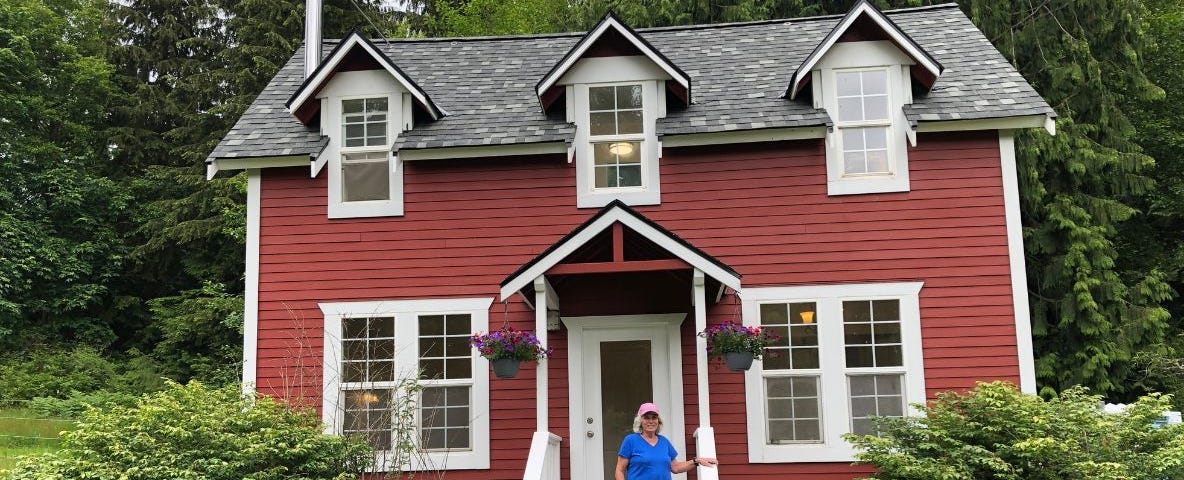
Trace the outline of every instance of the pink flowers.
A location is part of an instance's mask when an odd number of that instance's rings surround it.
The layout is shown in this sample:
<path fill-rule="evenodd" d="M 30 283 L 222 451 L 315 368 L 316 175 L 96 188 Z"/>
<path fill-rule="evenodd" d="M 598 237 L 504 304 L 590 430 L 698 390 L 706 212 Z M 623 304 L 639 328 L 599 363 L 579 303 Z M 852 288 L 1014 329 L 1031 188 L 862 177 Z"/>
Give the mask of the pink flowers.
<path fill-rule="evenodd" d="M 711 358 L 722 357 L 724 353 L 735 352 L 747 352 L 752 354 L 754 359 L 760 359 L 765 349 L 772 343 L 781 339 L 779 335 L 763 330 L 759 327 L 743 325 L 728 321 L 721 324 L 710 326 L 698 335 L 706 338 L 708 343 L 707 352 Z"/>
<path fill-rule="evenodd" d="M 470 344 L 484 357 L 490 360 L 507 359 L 522 361 L 531 361 L 549 357 L 551 353 L 551 349 L 543 347 L 536 336 L 531 331 L 516 330 L 507 326 L 501 330 L 475 334 L 470 339 Z"/>

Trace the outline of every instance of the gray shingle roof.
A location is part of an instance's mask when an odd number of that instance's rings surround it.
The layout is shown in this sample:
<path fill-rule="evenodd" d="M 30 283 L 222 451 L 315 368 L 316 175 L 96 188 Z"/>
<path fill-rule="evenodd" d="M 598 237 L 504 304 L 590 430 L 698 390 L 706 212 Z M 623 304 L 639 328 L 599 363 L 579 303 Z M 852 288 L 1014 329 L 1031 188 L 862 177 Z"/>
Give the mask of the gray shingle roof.
<path fill-rule="evenodd" d="M 403 133 L 395 144 L 395 150 L 571 141 L 575 129 L 559 115 L 542 113 L 533 87 L 581 37 L 582 33 L 522 37 L 397 40 L 373 42 L 450 115 Z M 730 24 L 644 29 L 637 31 L 692 78 L 695 103 L 684 109 L 672 105 L 658 124 L 658 135 L 669 135 L 825 125 L 831 121 L 825 111 L 813 108 L 808 99 L 781 99 L 793 71 L 842 17 L 831 16 L 800 19 Z M 999 118 L 1055 112 L 953 4 L 885 12 L 895 23 L 946 68 L 929 93 L 917 96 L 904 112 L 911 121 Z M 298 50 L 210 155 L 210 159 L 320 153 L 325 140 L 316 129 L 303 126 L 282 106 L 303 81 L 303 52 Z M 337 43 L 325 41 L 326 53 Z"/>

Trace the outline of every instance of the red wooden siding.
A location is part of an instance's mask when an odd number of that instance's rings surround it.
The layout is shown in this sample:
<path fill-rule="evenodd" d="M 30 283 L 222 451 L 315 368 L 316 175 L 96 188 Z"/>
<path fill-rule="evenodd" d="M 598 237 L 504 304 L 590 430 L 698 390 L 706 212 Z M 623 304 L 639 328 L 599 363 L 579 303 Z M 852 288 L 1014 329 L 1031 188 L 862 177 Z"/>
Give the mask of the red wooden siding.
<path fill-rule="evenodd" d="M 741 272 L 744 287 L 890 281 L 925 281 L 920 297 L 926 381 L 929 396 L 941 390 L 971 388 L 976 380 L 1019 380 L 997 136 L 991 133 L 923 134 L 909 154 L 912 192 L 827 197 L 823 145 L 819 140 L 666 150 L 661 162 L 662 204 L 636 210 Z M 574 166 L 558 156 L 413 162 L 405 164 L 405 216 L 400 218 L 327 220 L 324 175 L 310 180 L 305 169 L 266 170 L 262 185 L 261 218 L 258 380 L 261 391 L 320 405 L 322 320 L 317 302 L 469 296 L 496 297 L 500 281 L 597 211 L 575 208 Z M 743 376 L 711 366 L 711 410 L 720 459 L 729 478 L 769 478 L 796 474 L 797 478 L 846 479 L 868 470 L 843 464 L 747 464 Z M 491 381 L 491 471 L 449 471 L 451 479 L 520 479 L 534 425 L 534 369 L 529 363 L 517 379 Z M 563 437 L 562 469 L 566 479 L 569 457 L 566 330 L 550 333 L 555 356 L 550 362 L 550 429 Z M 683 378 L 688 436 L 698 423 L 693 320 L 683 324 Z M 533 329 L 533 313 L 515 296 L 506 313 L 496 302 L 490 312 L 492 329 L 507 321 L 516 328 Z M 604 299 L 598 294 L 568 296 L 574 309 L 588 310 Z M 708 310 L 711 323 L 734 318 L 734 307 L 724 303 Z"/>

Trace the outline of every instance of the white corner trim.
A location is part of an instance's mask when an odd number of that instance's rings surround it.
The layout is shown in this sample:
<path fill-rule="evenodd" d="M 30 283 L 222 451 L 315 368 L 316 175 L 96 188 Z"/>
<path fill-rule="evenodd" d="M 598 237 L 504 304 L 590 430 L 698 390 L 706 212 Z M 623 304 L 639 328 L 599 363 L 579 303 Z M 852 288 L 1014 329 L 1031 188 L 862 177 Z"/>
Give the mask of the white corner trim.
<path fill-rule="evenodd" d="M 897 28 L 880 12 L 866 2 L 859 2 L 842 20 L 825 39 L 823 44 L 808 57 L 798 69 L 789 90 L 791 100 L 797 95 L 797 85 L 813 70 L 815 65 L 824 57 L 851 25 L 861 16 L 865 14 L 869 15 L 884 32 L 888 34 L 897 47 L 909 55 L 912 59 L 932 73 L 935 77 L 941 75 L 941 68 L 924 52 L 918 49 L 913 41 Z"/>
<path fill-rule="evenodd" d="M 826 134 L 827 127 L 822 126 L 766 129 L 724 132 L 672 135 L 664 135 L 660 137 L 663 148 L 674 148 L 692 146 L 784 141 L 792 140 L 813 139 L 823 138 Z"/>
<path fill-rule="evenodd" d="M 690 80 L 665 61 L 653 50 L 620 23 L 613 16 L 607 16 L 597 27 L 583 38 L 575 49 L 571 51 L 553 71 L 540 82 L 536 90 L 536 95 L 540 97 L 560 80 L 567 72 L 605 32 L 609 28 L 613 28 L 630 42 L 640 51 L 682 86 L 690 92 Z"/>
<path fill-rule="evenodd" d="M 259 265 L 260 260 L 261 174 L 260 169 L 249 169 L 247 173 L 246 218 L 246 238 L 244 307 L 243 328 L 243 353 L 242 376 L 243 388 L 253 390 L 257 379 L 258 347 Z"/>
<path fill-rule="evenodd" d="M 1016 339 L 1020 372 L 1020 388 L 1023 393 L 1037 394 L 1034 360 L 1033 343 L 1026 273 L 1026 264 L 1023 240 L 1017 165 L 1014 145 L 1015 131 L 1002 129 L 999 133 L 999 147 L 1001 164 L 1006 224 Z"/>
<path fill-rule="evenodd" d="M 417 100 L 423 105 L 433 119 L 439 119 L 436 108 L 427 98 L 423 91 L 416 87 L 412 81 L 404 76 L 387 60 L 385 56 L 373 48 L 369 42 L 365 41 L 356 31 L 348 37 L 335 51 L 335 55 L 325 60 L 316 75 L 308 82 L 304 84 L 303 88 L 295 98 L 287 104 L 290 111 L 300 106 L 318 91 L 318 87 L 322 85 L 335 71 L 338 65 L 355 46 L 360 46 L 370 55 L 405 89 Z"/>
<path fill-rule="evenodd" d="M 500 290 L 500 299 L 504 301 L 538 277 L 542 275 L 580 247 L 616 222 L 620 222 L 704 273 L 736 291 L 741 289 L 740 278 L 715 264 L 619 207 L 614 207 L 594 222 L 581 230 L 538 261 L 527 270 L 510 279 Z"/>
<path fill-rule="evenodd" d="M 566 142 L 549 142 L 545 143 L 513 144 L 484 146 L 417 149 L 403 149 L 398 151 L 398 156 L 401 160 L 408 161 L 488 157 L 515 156 L 553 154 L 562 154 L 568 152 L 568 146 Z"/>
<path fill-rule="evenodd" d="M 842 301 L 850 300 L 899 299 L 904 350 L 903 366 L 881 371 L 905 374 L 904 397 L 905 404 L 925 402 L 925 382 L 920 324 L 919 295 L 924 282 L 896 282 L 890 283 L 791 286 L 787 287 L 748 287 L 742 298 L 743 324 L 760 325 L 759 304 L 763 302 L 817 301 L 818 317 L 838 319 L 827 323 L 819 322 L 819 343 L 822 362 L 819 369 L 811 371 L 820 377 L 820 395 L 823 403 L 822 420 L 822 443 L 771 445 L 766 444 L 766 410 L 763 363 L 758 361 L 745 374 L 748 456 L 751 463 L 848 462 L 854 461 L 855 449 L 840 436 L 850 430 L 850 409 L 846 378 L 850 372 L 874 373 L 865 369 L 846 369 L 841 351 L 844 345 L 842 329 Z M 908 415 L 920 415 L 919 411 L 909 408 Z"/>

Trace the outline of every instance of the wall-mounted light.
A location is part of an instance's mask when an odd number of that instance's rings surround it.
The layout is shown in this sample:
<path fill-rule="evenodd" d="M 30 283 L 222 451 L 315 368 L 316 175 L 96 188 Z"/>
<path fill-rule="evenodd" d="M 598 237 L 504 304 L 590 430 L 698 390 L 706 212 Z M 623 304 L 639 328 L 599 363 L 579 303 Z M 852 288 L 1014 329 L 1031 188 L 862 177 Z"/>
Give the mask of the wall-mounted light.
<path fill-rule="evenodd" d="M 608 145 L 609 152 L 615 155 L 620 156 L 627 156 L 631 155 L 634 151 L 634 147 L 632 143 L 628 142 L 618 142 Z"/>

